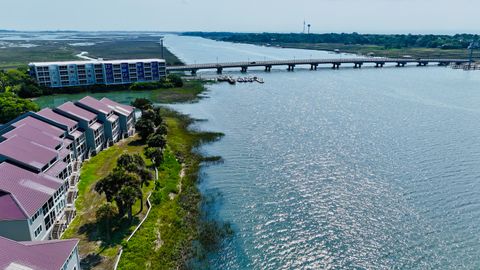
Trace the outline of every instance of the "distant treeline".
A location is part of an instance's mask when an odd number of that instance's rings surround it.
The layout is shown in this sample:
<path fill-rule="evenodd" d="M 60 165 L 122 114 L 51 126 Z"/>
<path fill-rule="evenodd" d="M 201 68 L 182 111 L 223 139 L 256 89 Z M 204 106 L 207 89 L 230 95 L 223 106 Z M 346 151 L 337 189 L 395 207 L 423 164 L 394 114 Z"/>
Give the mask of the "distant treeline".
<path fill-rule="evenodd" d="M 346 33 L 305 34 L 295 33 L 241 33 L 219 32 L 185 32 L 183 35 L 203 37 L 222 41 L 237 42 L 266 44 L 311 43 L 327 43 L 365 45 L 371 45 L 382 46 L 386 48 L 429 48 L 452 49 L 466 49 L 472 41 L 478 41 L 480 36 L 471 34 L 441 35 L 394 34 L 372 34 Z"/>

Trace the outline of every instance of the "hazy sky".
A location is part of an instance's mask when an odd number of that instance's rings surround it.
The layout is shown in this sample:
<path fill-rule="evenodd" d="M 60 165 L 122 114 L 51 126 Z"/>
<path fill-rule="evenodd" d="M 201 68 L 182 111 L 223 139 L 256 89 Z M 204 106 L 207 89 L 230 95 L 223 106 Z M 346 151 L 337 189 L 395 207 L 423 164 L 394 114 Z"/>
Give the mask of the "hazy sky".
<path fill-rule="evenodd" d="M 297 32 L 302 30 L 303 19 L 312 25 L 312 32 L 379 32 L 384 33 L 403 32 L 422 33 L 429 32 L 442 33 L 473 32 L 480 33 L 480 0 L 240 0 L 236 1 L 228 0 L 26 0 L 5 1 L 1 0 L 0 29 L 29 30 L 138 30 L 183 31 L 189 30 L 212 31 Z"/>

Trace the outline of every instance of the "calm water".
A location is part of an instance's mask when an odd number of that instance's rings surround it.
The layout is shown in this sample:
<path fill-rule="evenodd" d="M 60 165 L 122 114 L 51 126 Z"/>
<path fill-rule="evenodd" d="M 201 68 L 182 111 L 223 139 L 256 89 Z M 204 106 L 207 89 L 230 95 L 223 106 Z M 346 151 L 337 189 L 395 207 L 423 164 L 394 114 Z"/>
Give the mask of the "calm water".
<path fill-rule="evenodd" d="M 265 78 L 266 84 L 240 84 L 233 86 L 222 84 L 211 86 L 210 97 L 197 104 L 179 105 L 174 107 L 197 118 L 209 119 L 195 128 L 224 132 L 226 136 L 219 142 L 203 147 L 201 151 L 226 158 L 224 165 L 204 167 L 201 188 L 207 194 L 222 194 L 215 216 L 233 224 L 237 234 L 225 243 L 220 253 L 209 257 L 213 269 L 319 269 L 323 268 L 414 269 L 474 269 L 480 266 L 480 72 L 467 72 L 436 67 L 392 69 L 364 68 L 358 71 L 353 69 L 285 72 L 280 70 L 268 74 L 253 72 Z M 188 37 L 169 37 L 166 44 L 186 62 L 220 61 L 253 59 L 257 60 L 289 58 L 333 57 L 322 52 L 270 48 L 224 43 Z"/>
<path fill-rule="evenodd" d="M 193 128 L 224 132 L 226 136 L 221 141 L 202 147 L 204 153 L 224 156 L 225 164 L 203 167 L 201 189 L 206 194 L 220 194 L 213 216 L 232 223 L 237 234 L 225 242 L 220 252 L 209 257 L 212 269 L 363 269 L 479 269 L 480 263 L 480 72 L 467 72 L 436 67 L 418 68 L 364 68 L 357 70 L 346 68 L 336 71 L 325 68 L 317 71 L 300 70 L 289 72 L 279 69 L 267 74 L 259 70 L 248 73 L 263 76 L 265 84 L 210 85 L 209 98 L 194 104 L 177 105 L 173 107 L 196 118 L 209 119 Z M 165 43 L 187 63 L 221 61 L 329 57 L 352 57 L 312 51 L 270 48 L 218 42 L 198 38 L 169 36 Z M 137 96 L 148 96 L 149 92 L 107 93 L 109 97 L 127 103 Z M 44 105 L 57 104 L 72 96 L 42 99 Z"/>

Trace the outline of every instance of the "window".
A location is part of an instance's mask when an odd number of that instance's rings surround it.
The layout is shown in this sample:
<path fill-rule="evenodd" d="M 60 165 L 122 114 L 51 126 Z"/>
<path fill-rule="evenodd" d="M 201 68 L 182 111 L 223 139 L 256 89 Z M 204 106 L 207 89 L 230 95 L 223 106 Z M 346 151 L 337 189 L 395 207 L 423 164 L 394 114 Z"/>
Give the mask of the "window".
<path fill-rule="evenodd" d="M 34 235 L 36 239 L 38 236 L 42 231 L 42 225 L 41 225 L 34 231 Z"/>

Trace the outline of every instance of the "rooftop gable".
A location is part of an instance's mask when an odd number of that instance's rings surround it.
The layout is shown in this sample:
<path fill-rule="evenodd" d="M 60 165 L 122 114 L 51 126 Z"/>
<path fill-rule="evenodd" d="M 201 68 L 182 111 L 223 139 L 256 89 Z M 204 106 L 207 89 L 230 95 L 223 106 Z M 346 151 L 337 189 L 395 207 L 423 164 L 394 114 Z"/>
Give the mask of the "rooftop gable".
<path fill-rule="evenodd" d="M 16 135 L 35 142 L 52 149 L 56 149 L 63 144 L 63 140 L 47 132 L 30 125 L 26 124 L 22 124 L 10 131 L 2 135 L 5 138 L 10 138 Z"/>
<path fill-rule="evenodd" d="M 0 237 L 0 247 L 2 248 L 2 252 L 0 252 L 0 269 L 29 269 L 42 270 L 61 269 L 78 244 L 78 239 L 25 242 L 17 242 L 6 238 Z"/>
<path fill-rule="evenodd" d="M 59 114 L 53 111 L 53 110 L 49 108 L 45 108 L 36 113 L 37 114 L 41 116 L 59 124 L 67 127 L 69 131 L 73 129 L 75 129 L 73 128 L 79 124 L 75 121 L 69 118 Z"/>
<path fill-rule="evenodd" d="M 34 141 L 21 137 L 17 135 L 13 135 L 13 136 L 4 141 L 0 143 L 0 154 L 13 160 L 36 169 L 40 171 L 47 165 L 52 161 L 57 158 L 58 154 L 55 150 L 42 145 Z"/>
<path fill-rule="evenodd" d="M 88 122 L 92 121 L 96 119 L 96 115 L 95 114 L 77 106 L 73 103 L 71 102 L 67 102 L 63 104 L 56 108 L 72 116 L 77 118 Z"/>
<path fill-rule="evenodd" d="M 105 97 L 100 100 L 100 101 L 108 106 L 116 112 L 123 115 L 128 117 L 131 113 L 133 113 L 135 108 L 131 106 L 123 104 L 118 103 L 112 100 Z"/>
<path fill-rule="evenodd" d="M 90 96 L 86 96 L 78 101 L 81 105 L 85 106 L 97 112 L 102 113 L 106 115 L 110 114 L 113 110 L 110 107 L 96 99 Z"/>
<path fill-rule="evenodd" d="M 46 175 L 42 173 L 37 174 L 16 166 L 7 162 L 0 163 L 0 189 L 6 193 L 9 193 L 27 218 L 33 216 L 54 194 L 63 184 L 63 181 L 57 178 Z M 0 204 L 0 212 L 7 211 L 14 211 L 11 204 Z"/>
<path fill-rule="evenodd" d="M 21 126 L 22 125 L 29 125 L 38 129 L 44 131 L 53 135 L 57 137 L 61 137 L 66 132 L 61 129 L 45 122 L 30 116 L 28 116 L 12 124 L 12 126 L 17 127 Z"/>

